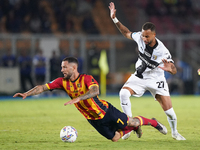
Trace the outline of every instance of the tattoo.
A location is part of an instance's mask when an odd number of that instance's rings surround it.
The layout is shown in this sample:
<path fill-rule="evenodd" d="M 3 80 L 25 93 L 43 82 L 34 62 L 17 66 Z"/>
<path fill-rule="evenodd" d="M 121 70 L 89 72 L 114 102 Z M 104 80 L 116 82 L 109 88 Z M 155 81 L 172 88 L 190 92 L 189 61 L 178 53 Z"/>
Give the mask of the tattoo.
<path fill-rule="evenodd" d="M 46 85 L 42 85 L 43 89 L 43 91 L 45 91 L 49 90 Z"/>
<path fill-rule="evenodd" d="M 120 22 L 119 21 L 116 25 L 119 30 L 122 34 L 123 35 L 128 38 L 130 37 L 127 37 L 127 33 L 130 33 L 130 30 L 126 27 Z"/>
<path fill-rule="evenodd" d="M 138 118 L 134 118 L 130 117 L 129 118 L 128 126 L 136 127 L 140 125 L 140 120 Z"/>
<path fill-rule="evenodd" d="M 37 95 L 43 92 L 43 91 L 47 91 L 48 89 L 46 85 L 39 85 L 37 86 L 36 86 L 30 90 L 26 92 L 27 96 Z"/>
<path fill-rule="evenodd" d="M 91 98 L 97 96 L 99 93 L 99 87 L 97 86 L 92 86 L 89 90 L 89 91 L 85 93 L 85 94 L 80 96 L 80 98 L 79 96 L 80 100 L 83 100 Z"/>

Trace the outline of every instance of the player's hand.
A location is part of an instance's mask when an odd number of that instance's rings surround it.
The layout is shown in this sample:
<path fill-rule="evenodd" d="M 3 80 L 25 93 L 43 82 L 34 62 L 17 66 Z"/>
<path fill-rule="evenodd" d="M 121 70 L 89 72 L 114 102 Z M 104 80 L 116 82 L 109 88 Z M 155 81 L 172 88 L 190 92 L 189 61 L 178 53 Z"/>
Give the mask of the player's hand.
<path fill-rule="evenodd" d="M 64 102 L 64 106 L 68 105 L 71 104 L 69 105 L 76 103 L 80 101 L 80 98 L 78 97 L 76 98 L 75 98 L 65 103 Z"/>
<path fill-rule="evenodd" d="M 162 59 L 162 61 L 164 65 L 163 67 L 159 66 L 157 67 L 163 69 L 164 71 L 171 72 L 171 63 L 166 60 L 168 59 Z"/>
<path fill-rule="evenodd" d="M 111 2 L 109 6 L 110 12 L 110 16 L 113 20 L 116 16 L 116 11 L 115 6 L 113 2 Z"/>
<path fill-rule="evenodd" d="M 27 94 L 26 93 L 17 93 L 12 97 L 22 97 L 24 100 L 27 96 Z"/>

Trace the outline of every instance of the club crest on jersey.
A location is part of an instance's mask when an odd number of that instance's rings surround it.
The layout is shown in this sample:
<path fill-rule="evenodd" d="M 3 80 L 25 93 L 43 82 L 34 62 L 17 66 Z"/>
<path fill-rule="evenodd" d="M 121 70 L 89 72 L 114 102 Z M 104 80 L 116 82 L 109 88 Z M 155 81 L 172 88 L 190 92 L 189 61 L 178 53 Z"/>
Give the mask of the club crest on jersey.
<path fill-rule="evenodd" d="M 156 60 L 157 58 L 157 56 L 155 55 L 153 55 L 153 59 Z"/>
<path fill-rule="evenodd" d="M 78 82 L 77 87 L 80 88 L 81 86 L 80 82 L 79 84 Z"/>

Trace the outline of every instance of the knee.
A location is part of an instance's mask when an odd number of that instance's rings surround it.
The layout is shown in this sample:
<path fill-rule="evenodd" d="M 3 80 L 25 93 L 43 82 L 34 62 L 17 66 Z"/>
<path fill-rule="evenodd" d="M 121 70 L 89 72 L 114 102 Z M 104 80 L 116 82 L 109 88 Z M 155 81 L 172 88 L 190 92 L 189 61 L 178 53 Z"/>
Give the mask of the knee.
<path fill-rule="evenodd" d="M 112 142 L 116 142 L 120 139 L 112 139 Z"/>
<path fill-rule="evenodd" d="M 120 98 L 129 98 L 131 95 L 130 91 L 127 89 L 121 89 L 119 93 Z"/>
<path fill-rule="evenodd" d="M 121 138 L 121 134 L 117 131 L 116 130 L 115 135 L 112 139 L 112 142 L 116 142 Z"/>

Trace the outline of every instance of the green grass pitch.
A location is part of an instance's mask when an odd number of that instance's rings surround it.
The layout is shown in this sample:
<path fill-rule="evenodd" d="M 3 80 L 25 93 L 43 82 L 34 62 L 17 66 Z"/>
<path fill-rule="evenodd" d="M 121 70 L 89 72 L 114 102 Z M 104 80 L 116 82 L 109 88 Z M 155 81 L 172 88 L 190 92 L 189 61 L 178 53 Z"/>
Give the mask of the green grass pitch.
<path fill-rule="evenodd" d="M 25 100 L 14 98 L 10 100 L 0 101 L 0 150 L 25 150 L 29 149 L 38 150 L 64 150 L 68 149 L 79 150 L 104 150 L 108 149 L 123 150 L 184 150 L 200 150 L 200 97 L 196 96 L 173 96 L 172 99 L 173 107 L 176 113 L 178 120 L 178 131 L 188 140 L 184 141 L 176 141 L 172 139 L 169 125 L 165 114 L 158 103 L 152 97 L 148 97 L 137 98 L 131 97 L 133 116 L 141 115 L 148 118 L 155 117 L 167 127 L 168 131 L 168 135 L 163 135 L 150 126 L 142 126 L 143 134 L 142 138 L 138 139 L 135 134 L 132 133 L 131 137 L 126 140 L 120 140 L 117 142 L 112 142 L 99 134 L 86 120 L 73 105 L 69 106 L 64 106 L 63 104 L 70 99 L 68 98 L 33 98 Z M 78 132 L 78 137 L 75 143 L 65 143 L 61 141 L 59 135 L 61 128 L 66 125 L 70 125 L 76 128 Z M 113 104 L 116 107 L 121 110 L 119 97 L 115 96 L 115 97 L 108 96 L 104 98 L 100 96 L 101 98 L 106 100 Z"/>

